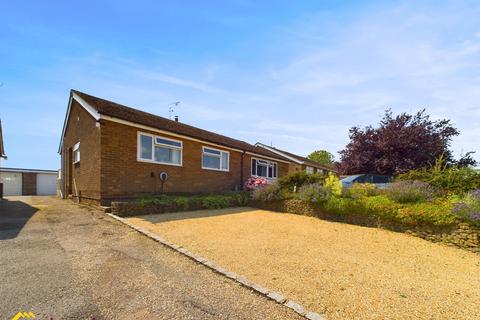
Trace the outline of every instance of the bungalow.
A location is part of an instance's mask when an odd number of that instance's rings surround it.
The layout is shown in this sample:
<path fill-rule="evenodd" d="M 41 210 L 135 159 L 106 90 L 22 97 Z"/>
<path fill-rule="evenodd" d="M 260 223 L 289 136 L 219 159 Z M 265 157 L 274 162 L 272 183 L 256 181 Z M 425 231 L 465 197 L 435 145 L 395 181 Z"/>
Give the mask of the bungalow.
<path fill-rule="evenodd" d="M 288 173 L 292 160 L 282 155 L 264 148 L 185 124 L 148 113 L 77 91 L 71 90 L 58 153 L 61 155 L 61 192 L 63 198 L 73 198 L 77 201 L 103 205 L 107 205 L 113 200 L 133 197 L 143 194 L 170 193 L 212 193 L 240 189 L 247 178 L 251 176 L 259 176 L 273 180 Z"/>
<path fill-rule="evenodd" d="M 320 164 L 305 157 L 299 156 L 283 150 L 260 143 L 256 143 L 255 146 L 263 148 L 267 150 L 290 160 L 291 162 L 289 169 L 289 173 L 305 170 L 308 173 L 321 173 L 326 174 L 331 172 L 338 175 L 338 171 L 334 165 Z"/>

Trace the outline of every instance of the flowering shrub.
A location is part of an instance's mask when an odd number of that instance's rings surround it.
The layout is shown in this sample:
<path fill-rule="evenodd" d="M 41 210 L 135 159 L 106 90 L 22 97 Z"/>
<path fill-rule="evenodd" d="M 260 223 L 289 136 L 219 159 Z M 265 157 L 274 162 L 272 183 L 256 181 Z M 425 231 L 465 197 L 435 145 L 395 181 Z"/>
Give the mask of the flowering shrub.
<path fill-rule="evenodd" d="M 451 212 L 460 219 L 463 220 L 468 220 L 480 224 L 480 189 L 478 189 L 465 196 L 463 201 L 456 204 Z"/>
<path fill-rule="evenodd" d="M 300 188 L 298 192 L 298 197 L 302 200 L 309 202 L 317 203 L 318 202 L 324 202 L 328 200 L 330 198 L 332 194 L 330 189 L 325 187 L 323 184 L 319 183 L 315 183 L 313 184 L 305 185 Z"/>
<path fill-rule="evenodd" d="M 388 197 L 393 200 L 399 203 L 412 203 L 421 202 L 433 199 L 435 195 L 435 191 L 432 186 L 427 183 L 420 181 L 398 181 L 400 182 L 393 183 L 387 186 L 385 190 Z"/>
<path fill-rule="evenodd" d="M 268 201 L 283 200 L 288 198 L 288 194 L 286 190 L 282 189 L 280 185 L 276 182 L 261 188 L 258 188 L 253 192 L 252 197 L 253 200 Z"/>
<path fill-rule="evenodd" d="M 260 177 L 250 177 L 245 181 L 244 185 L 244 189 L 248 191 L 253 191 L 257 189 L 262 188 L 268 185 L 270 183 L 269 182 L 266 178 Z"/>

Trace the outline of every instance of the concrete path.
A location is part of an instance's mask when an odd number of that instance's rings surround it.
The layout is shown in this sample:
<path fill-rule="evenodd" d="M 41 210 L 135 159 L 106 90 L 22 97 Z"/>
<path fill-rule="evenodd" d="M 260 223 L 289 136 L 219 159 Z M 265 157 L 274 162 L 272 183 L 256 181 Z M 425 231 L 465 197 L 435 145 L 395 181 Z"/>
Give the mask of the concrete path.
<path fill-rule="evenodd" d="M 33 311 L 39 319 L 237 319 L 302 319 L 290 310 L 264 298 L 143 236 L 97 211 L 79 207 L 70 202 L 50 197 L 12 197 L 0 203 L 0 319 L 10 319 L 19 311 Z"/>

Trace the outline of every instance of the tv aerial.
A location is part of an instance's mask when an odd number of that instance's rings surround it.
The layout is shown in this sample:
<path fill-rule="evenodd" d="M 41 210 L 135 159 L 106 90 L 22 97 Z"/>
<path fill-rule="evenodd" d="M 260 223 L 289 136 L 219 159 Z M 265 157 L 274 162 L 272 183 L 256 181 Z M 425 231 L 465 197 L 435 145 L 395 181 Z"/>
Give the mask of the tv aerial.
<path fill-rule="evenodd" d="M 176 106 L 177 108 L 180 103 L 180 101 L 175 101 L 177 102 L 174 102 L 168 105 L 169 109 L 169 119 L 172 120 L 171 118 L 172 116 L 173 111 L 174 113 L 174 109 Z"/>

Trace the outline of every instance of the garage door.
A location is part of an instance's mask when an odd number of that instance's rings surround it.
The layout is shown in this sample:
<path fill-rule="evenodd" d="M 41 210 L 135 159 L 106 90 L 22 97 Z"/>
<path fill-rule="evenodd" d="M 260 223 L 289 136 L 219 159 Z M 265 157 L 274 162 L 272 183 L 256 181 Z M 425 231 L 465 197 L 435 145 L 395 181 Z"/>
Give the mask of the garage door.
<path fill-rule="evenodd" d="M 4 185 L 4 195 L 7 196 L 17 196 L 22 195 L 22 173 L 6 172 L 0 172 L 0 180 Z"/>
<path fill-rule="evenodd" d="M 56 194 L 57 186 L 57 174 L 38 173 L 37 176 L 37 195 L 54 195 Z"/>

